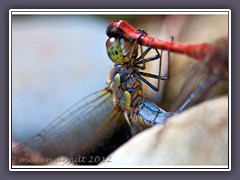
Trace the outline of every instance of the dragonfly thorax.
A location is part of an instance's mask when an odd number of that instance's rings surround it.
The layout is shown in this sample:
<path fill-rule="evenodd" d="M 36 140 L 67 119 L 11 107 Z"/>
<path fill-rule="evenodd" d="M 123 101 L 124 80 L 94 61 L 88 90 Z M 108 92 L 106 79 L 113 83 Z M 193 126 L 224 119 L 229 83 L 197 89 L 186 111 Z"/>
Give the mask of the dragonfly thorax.
<path fill-rule="evenodd" d="M 133 68 L 125 68 L 124 66 L 120 65 L 115 65 L 113 69 L 110 71 L 107 82 L 108 83 L 108 87 L 106 88 L 112 92 L 114 101 L 117 108 L 120 108 L 121 111 L 129 111 L 136 106 L 137 103 L 143 98 L 142 85 L 139 78 L 138 74 L 136 72 L 135 73 Z"/>

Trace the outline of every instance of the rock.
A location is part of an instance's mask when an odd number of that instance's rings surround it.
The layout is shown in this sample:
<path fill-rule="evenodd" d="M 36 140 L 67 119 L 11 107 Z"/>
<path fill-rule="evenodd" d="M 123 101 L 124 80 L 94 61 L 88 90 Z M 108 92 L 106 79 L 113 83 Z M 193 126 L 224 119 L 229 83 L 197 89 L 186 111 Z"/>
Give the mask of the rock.
<path fill-rule="evenodd" d="M 207 101 L 187 110 L 180 114 L 170 118 L 168 122 L 163 126 L 158 125 L 142 132 L 134 137 L 110 155 L 111 162 L 104 162 L 99 165 L 103 166 L 126 165 L 228 165 L 228 96 L 223 97 Z"/>

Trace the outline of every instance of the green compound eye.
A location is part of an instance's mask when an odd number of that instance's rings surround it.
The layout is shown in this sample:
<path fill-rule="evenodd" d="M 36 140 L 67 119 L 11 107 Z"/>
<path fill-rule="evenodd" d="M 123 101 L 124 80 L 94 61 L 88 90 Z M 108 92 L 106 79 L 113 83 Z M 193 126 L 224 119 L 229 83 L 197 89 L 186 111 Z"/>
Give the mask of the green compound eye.
<path fill-rule="evenodd" d="M 116 64 L 124 64 L 123 59 L 123 57 L 122 50 L 120 46 L 119 40 L 113 37 L 109 38 L 106 42 L 106 47 L 107 53 L 110 59 Z"/>

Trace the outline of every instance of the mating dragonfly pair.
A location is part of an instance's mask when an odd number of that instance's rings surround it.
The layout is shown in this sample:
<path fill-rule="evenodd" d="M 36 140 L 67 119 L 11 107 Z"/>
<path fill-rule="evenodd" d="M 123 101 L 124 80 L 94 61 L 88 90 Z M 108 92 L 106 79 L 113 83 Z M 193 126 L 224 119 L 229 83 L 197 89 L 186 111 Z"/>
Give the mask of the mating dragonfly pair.
<path fill-rule="evenodd" d="M 183 53 L 198 59 L 204 59 L 205 55 L 209 53 L 209 51 L 213 51 L 213 47 L 207 44 L 197 45 L 189 45 L 181 44 L 178 46 L 173 46 L 179 43 L 173 42 L 166 42 L 161 45 L 161 41 L 150 37 L 143 31 L 137 30 L 125 21 L 111 21 L 107 29 L 107 34 L 109 38 L 106 43 L 107 52 L 109 57 L 115 64 L 108 77 L 106 88 L 87 97 L 76 104 L 60 116 L 51 124 L 39 134 L 22 144 L 16 147 L 13 154 L 15 159 L 17 153 L 21 151 L 23 148 L 28 147 L 39 152 L 46 157 L 55 157 L 63 155 L 70 157 L 75 157 L 79 155 L 85 156 L 92 150 L 98 147 L 101 142 L 111 136 L 115 128 L 121 124 L 121 118 L 123 114 L 131 128 L 144 129 L 159 123 L 164 123 L 170 117 L 184 110 L 191 102 L 199 90 L 198 87 L 182 106 L 175 112 L 167 112 L 148 100 L 144 99 L 143 92 L 142 81 L 155 91 L 159 90 L 159 81 L 168 79 L 167 72 L 159 72 L 157 75 L 140 71 L 146 69 L 146 63 L 153 61 L 159 61 L 159 67 L 160 69 L 162 58 L 162 50 L 166 50 L 174 52 Z M 157 86 L 155 86 L 145 79 L 144 77 L 157 79 Z M 63 132 L 70 126 L 74 126 L 79 127 L 70 132 Z M 147 55 L 152 49 L 156 52 L 156 56 L 147 57 Z M 143 52 L 142 45 L 148 46 Z M 66 146 L 59 146 L 59 144 L 66 144 Z M 159 42 L 155 46 L 154 42 Z M 158 49 L 161 49 L 160 54 Z"/>

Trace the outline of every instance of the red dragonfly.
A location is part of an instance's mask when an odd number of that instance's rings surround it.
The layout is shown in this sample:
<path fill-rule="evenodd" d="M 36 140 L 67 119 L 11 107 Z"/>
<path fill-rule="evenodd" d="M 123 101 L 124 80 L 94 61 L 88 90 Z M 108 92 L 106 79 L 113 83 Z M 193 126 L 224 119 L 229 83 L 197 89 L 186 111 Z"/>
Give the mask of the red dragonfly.
<path fill-rule="evenodd" d="M 203 63 L 197 63 L 191 71 L 186 80 L 179 93 L 179 96 L 172 107 L 171 111 L 172 110 L 176 109 L 181 103 L 185 101 L 185 103 L 186 103 L 191 100 L 191 105 L 201 102 L 209 96 L 216 85 L 221 81 L 228 82 L 228 42 L 226 38 L 221 38 L 223 39 L 219 39 L 213 44 L 215 45 L 215 49 L 212 53 L 208 54 L 204 60 L 203 59 Z M 189 96 L 188 92 L 191 92 L 196 81 L 200 82 L 196 89 L 195 90 L 196 93 L 193 101 L 190 96 L 189 98 L 187 97 Z M 187 101 L 186 98 L 188 98 L 189 99 Z"/>
<path fill-rule="evenodd" d="M 210 91 L 219 81 L 228 79 L 228 38 L 226 37 L 218 39 L 217 41 L 213 43 L 189 44 L 180 42 L 170 41 L 166 41 L 156 38 L 150 36 L 142 30 L 139 30 L 135 28 L 125 20 L 112 20 L 108 25 L 106 32 L 109 37 L 122 37 L 130 41 L 138 41 L 139 44 L 150 47 L 177 53 L 184 54 L 195 59 L 196 60 L 204 63 L 197 63 L 186 80 L 179 94 L 183 97 L 181 98 L 177 98 L 180 102 L 176 101 L 172 107 L 177 107 L 185 101 L 186 102 L 189 100 L 193 102 L 198 102 L 206 98 Z M 190 90 L 193 89 L 192 85 L 196 79 L 199 73 L 203 72 L 204 67 L 206 75 L 196 89 L 194 94 L 199 97 L 194 97 L 194 101 L 190 98 L 188 98 Z M 183 102 L 182 99 L 186 99 Z M 189 99 L 186 101 L 187 98 Z"/>
<path fill-rule="evenodd" d="M 133 41 L 138 40 L 139 44 L 153 48 L 157 48 L 160 49 L 178 53 L 185 54 L 198 60 L 201 61 L 209 54 L 213 52 L 216 49 L 215 46 L 207 43 L 197 44 L 188 44 L 180 42 L 168 41 L 161 40 L 153 37 L 151 37 L 145 33 L 144 35 L 142 30 L 138 30 L 126 21 L 124 20 L 112 20 L 108 25 L 106 32 L 106 34 L 110 37 L 115 37 L 120 35 L 121 36 L 130 41 Z"/>

